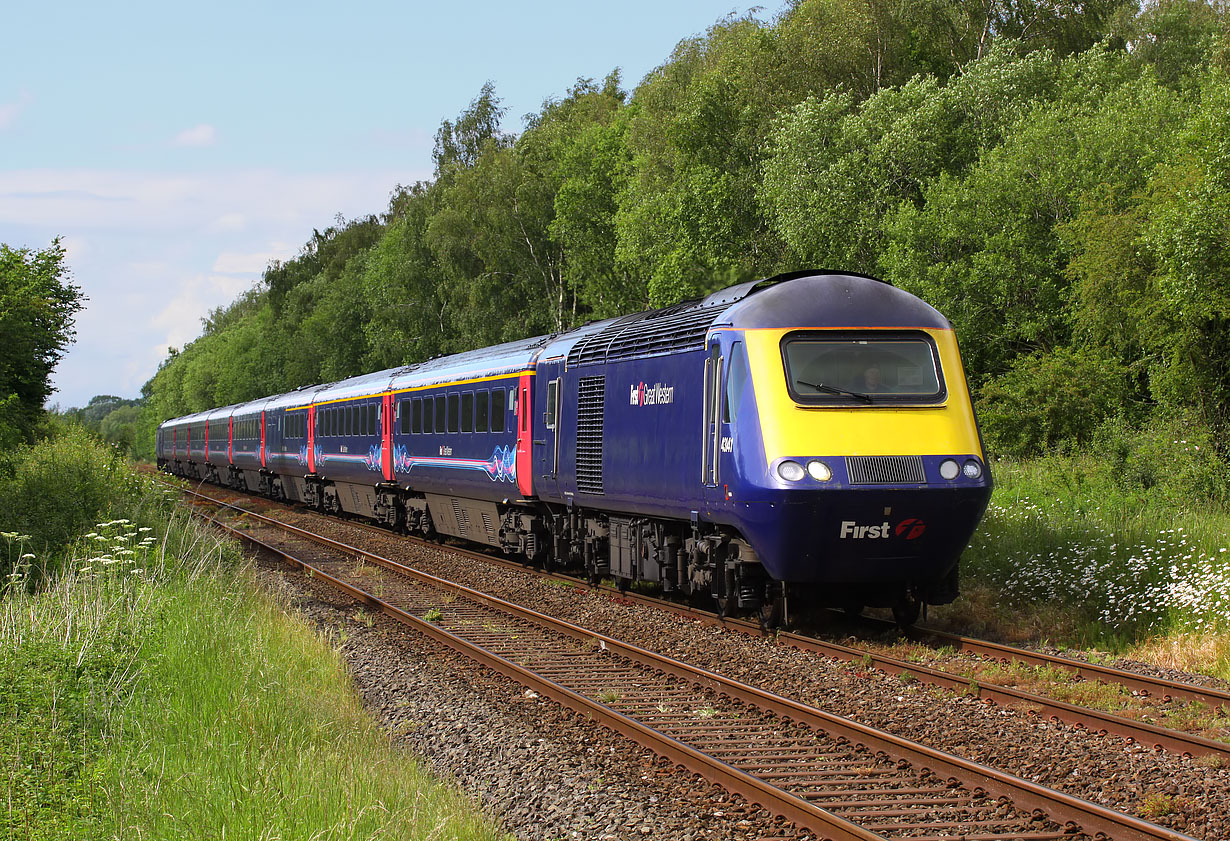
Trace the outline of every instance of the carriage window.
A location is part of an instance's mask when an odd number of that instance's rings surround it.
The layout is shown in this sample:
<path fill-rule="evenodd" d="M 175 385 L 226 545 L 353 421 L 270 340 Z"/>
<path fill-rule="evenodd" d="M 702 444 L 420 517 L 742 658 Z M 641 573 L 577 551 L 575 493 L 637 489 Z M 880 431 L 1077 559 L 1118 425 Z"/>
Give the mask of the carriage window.
<path fill-rule="evenodd" d="M 371 435 L 375 435 L 379 433 L 376 420 L 377 408 L 376 404 L 368 404 L 366 414 L 367 422 L 367 434 Z"/>
<path fill-rule="evenodd" d="M 505 427 L 505 414 L 506 410 L 505 401 L 506 391 L 501 388 L 491 391 L 490 424 L 490 432 L 503 432 Z"/>
<path fill-rule="evenodd" d="M 412 419 L 411 432 L 417 434 L 423 432 L 423 424 L 422 401 L 416 398 L 410 401 Z"/>
<path fill-rule="evenodd" d="M 474 428 L 474 394 L 471 392 L 467 392 L 461 395 L 461 431 L 467 433 L 473 432 Z"/>
<path fill-rule="evenodd" d="M 557 422 L 557 411 L 559 379 L 557 378 L 548 383 L 546 398 L 546 402 L 545 425 L 547 429 L 555 429 Z"/>
<path fill-rule="evenodd" d="M 484 433 L 488 431 L 489 392 L 485 391 L 475 392 L 476 404 L 476 412 L 474 428 L 476 432 Z"/>
<path fill-rule="evenodd" d="M 434 398 L 434 428 L 437 433 L 444 433 L 446 426 L 446 403 L 444 395 L 439 395 Z"/>
<path fill-rule="evenodd" d="M 795 401 L 815 404 L 888 402 L 937 401 L 943 399 L 945 393 L 933 344 L 926 337 L 841 338 L 793 336 L 783 340 L 782 349 L 788 388 Z"/>
<path fill-rule="evenodd" d="M 447 428 L 449 433 L 454 433 L 458 432 L 459 426 L 459 395 L 451 392 L 448 396 L 448 414 L 447 418 L 448 424 Z"/>
<path fill-rule="evenodd" d="M 726 396 L 723 414 L 723 421 L 730 424 L 736 420 L 740 403 L 750 377 L 746 355 L 742 342 L 735 342 L 732 346 L 726 385 Z"/>

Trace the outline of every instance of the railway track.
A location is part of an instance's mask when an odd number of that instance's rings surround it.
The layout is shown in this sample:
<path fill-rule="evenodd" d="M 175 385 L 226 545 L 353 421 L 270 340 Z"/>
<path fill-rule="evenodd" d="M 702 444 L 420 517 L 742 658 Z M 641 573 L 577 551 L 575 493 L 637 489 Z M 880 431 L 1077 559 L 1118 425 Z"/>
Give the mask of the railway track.
<path fill-rule="evenodd" d="M 871 841 L 888 838 L 1052 839 L 1188 839 L 1185 835 L 836 716 L 443 579 L 218 500 L 210 500 L 259 527 L 283 534 L 299 547 L 293 552 L 214 520 L 241 539 L 276 554 L 463 655 L 629 737 L 663 757 L 822 837 Z"/>
<path fill-rule="evenodd" d="M 1099 733 L 1114 734 L 1145 746 L 1194 757 L 1216 757 L 1230 764 L 1230 744 L 1179 730 L 1056 699 L 1023 689 L 896 658 L 865 647 L 826 640 L 810 634 L 783 632 L 771 634 L 777 643 L 929 684 L 1000 705 L 1022 707 L 1039 716 Z M 1117 685 L 1132 693 L 1167 700 L 1206 704 L 1230 716 L 1230 692 L 1175 681 L 927 629 L 910 630 L 909 639 L 928 645 L 942 645 L 987 659 L 1060 669 L 1082 679 Z M 639 593 L 623 592 L 606 585 L 601 587 L 610 597 L 680 614 L 702 622 L 761 637 L 768 635 L 758 624 Z M 448 550 L 491 564 L 589 588 L 584 580 L 558 572 L 547 572 L 497 556 L 451 546 Z M 346 520 L 347 525 L 387 537 L 390 531 L 360 521 Z M 863 618 L 862 626 L 880 631 L 896 626 Z M 409 541 L 425 545 L 439 546 L 408 536 Z M 283 504 L 261 499 L 261 503 L 277 508 Z"/>

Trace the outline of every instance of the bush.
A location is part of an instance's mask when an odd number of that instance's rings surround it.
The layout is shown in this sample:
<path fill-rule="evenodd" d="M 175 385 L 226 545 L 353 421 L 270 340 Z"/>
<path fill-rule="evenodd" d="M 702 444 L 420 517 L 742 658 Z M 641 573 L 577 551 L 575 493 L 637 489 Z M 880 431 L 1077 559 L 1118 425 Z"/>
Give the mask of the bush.
<path fill-rule="evenodd" d="M 28 579 L 33 587 L 57 569 L 68 546 L 76 537 L 117 510 L 135 504 L 146 481 L 131 471 L 117 450 L 101 443 L 78 425 L 64 424 L 55 429 L 49 438 L 11 453 L 0 467 L 0 529 L 7 545 L 0 547 L 0 576 L 8 576 L 24 554 L 35 554 Z"/>
<path fill-rule="evenodd" d="M 1230 500 L 1230 467 L 1216 449 L 1214 434 L 1189 412 L 1154 419 L 1139 428 L 1118 415 L 1101 424 L 1093 438 L 1093 450 L 1100 454 L 1111 481 L 1123 490 L 1140 494 L 1148 502 L 1164 502 L 1182 507 L 1199 506 L 1203 502 L 1225 503 Z"/>
<path fill-rule="evenodd" d="M 1017 359 L 1008 372 L 985 386 L 978 401 L 980 424 L 991 450 L 1000 455 L 1020 458 L 1043 454 L 1053 449 L 1069 449 L 1088 443 L 1102 420 L 1125 404 L 1130 393 L 1129 373 L 1121 364 L 1090 349 L 1059 348 L 1048 352 L 1042 351 Z"/>

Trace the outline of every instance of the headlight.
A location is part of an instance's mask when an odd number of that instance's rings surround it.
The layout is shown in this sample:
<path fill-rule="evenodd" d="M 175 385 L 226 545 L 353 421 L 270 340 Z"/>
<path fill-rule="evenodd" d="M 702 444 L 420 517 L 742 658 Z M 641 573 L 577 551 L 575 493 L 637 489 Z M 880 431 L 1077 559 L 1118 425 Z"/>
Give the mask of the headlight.
<path fill-rule="evenodd" d="M 946 480 L 953 480 L 960 474 L 961 468 L 955 460 L 951 459 L 946 459 L 939 465 L 939 471 L 942 478 Z"/>
<path fill-rule="evenodd" d="M 787 460 L 780 463 L 777 468 L 778 475 L 784 480 L 791 482 L 796 482 L 802 480 L 805 474 L 804 468 L 797 462 L 791 460 Z"/>
<path fill-rule="evenodd" d="M 965 476 L 971 479 L 977 479 L 981 477 L 982 473 L 982 467 L 980 463 L 973 459 L 968 459 L 964 464 L 962 469 Z"/>
<path fill-rule="evenodd" d="M 824 463 L 817 460 L 812 460 L 807 465 L 807 473 L 814 479 L 821 482 L 828 482 L 832 477 L 832 470 Z"/>

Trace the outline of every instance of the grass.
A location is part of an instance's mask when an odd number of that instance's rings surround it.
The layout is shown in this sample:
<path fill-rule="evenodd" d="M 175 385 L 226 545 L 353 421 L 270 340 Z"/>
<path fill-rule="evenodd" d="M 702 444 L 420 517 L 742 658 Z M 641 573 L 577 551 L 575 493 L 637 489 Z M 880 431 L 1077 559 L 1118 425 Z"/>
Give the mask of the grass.
<path fill-rule="evenodd" d="M 1057 455 L 1025 462 L 1000 461 L 995 467 L 996 489 L 986 515 L 962 559 L 963 595 L 956 605 L 931 612 L 939 624 L 1014 641 L 1039 640 L 1077 647 L 1094 647 L 1230 679 L 1230 512 L 1220 505 L 1179 499 L 1120 484 L 1095 455 Z"/>
<path fill-rule="evenodd" d="M 337 651 L 258 586 L 233 546 L 179 515 L 159 491 L 138 499 L 127 517 L 107 521 L 69 543 L 57 561 L 57 571 L 29 588 L 32 563 L 18 564 L 0 599 L 0 837 L 16 839 L 166 838 L 348 839 L 352 838 L 485 839 L 500 837 L 456 790 L 441 784 L 390 742 L 390 736 L 364 712 Z"/>

